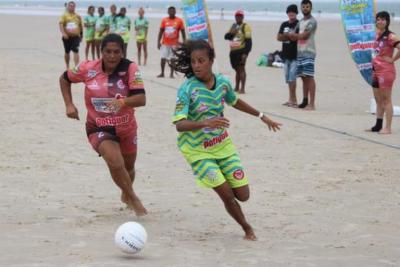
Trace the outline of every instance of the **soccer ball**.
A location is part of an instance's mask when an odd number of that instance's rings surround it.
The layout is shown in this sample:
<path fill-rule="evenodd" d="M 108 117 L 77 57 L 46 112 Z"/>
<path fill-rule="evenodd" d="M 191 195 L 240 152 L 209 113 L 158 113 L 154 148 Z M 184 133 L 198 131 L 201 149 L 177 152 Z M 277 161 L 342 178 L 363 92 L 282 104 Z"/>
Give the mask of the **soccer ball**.
<path fill-rule="evenodd" d="M 115 234 L 115 245 L 119 248 L 125 253 L 131 254 L 135 254 L 139 252 L 143 249 L 145 244 L 147 240 L 147 233 L 144 227 L 140 224 L 136 222 L 127 222 L 121 225 L 120 225 Z"/>

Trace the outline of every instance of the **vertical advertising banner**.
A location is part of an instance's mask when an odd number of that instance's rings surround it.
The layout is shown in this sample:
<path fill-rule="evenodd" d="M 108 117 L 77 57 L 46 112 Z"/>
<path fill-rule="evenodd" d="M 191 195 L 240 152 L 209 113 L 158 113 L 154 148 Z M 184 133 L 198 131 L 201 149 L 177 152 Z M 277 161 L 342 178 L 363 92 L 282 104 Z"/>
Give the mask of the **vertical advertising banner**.
<path fill-rule="evenodd" d="M 368 84 L 372 85 L 372 59 L 375 36 L 375 0 L 340 0 L 340 7 L 343 24 L 348 44 L 352 57 L 355 62 L 358 69 L 365 80 Z"/>
<path fill-rule="evenodd" d="M 200 39 L 208 40 L 210 37 L 206 7 L 205 8 L 204 0 L 182 0 L 182 6 L 188 38 L 193 40 Z"/>

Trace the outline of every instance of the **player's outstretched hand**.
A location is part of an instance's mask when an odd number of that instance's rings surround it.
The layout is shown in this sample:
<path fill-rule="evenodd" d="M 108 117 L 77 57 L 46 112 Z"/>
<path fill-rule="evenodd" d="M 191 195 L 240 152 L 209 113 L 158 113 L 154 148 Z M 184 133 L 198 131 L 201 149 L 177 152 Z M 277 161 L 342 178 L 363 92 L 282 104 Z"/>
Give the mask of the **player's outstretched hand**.
<path fill-rule="evenodd" d="M 268 125 L 269 130 L 271 130 L 275 132 L 278 130 L 280 130 L 280 126 L 282 126 L 282 124 L 274 121 L 270 119 L 266 116 L 263 116 L 261 120 L 266 124 Z"/>

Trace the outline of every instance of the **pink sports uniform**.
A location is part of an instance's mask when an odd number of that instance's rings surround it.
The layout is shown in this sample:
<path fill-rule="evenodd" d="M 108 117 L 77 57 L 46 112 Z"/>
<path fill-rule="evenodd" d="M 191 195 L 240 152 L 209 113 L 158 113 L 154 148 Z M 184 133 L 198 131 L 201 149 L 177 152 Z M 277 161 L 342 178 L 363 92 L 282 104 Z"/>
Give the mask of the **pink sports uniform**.
<path fill-rule="evenodd" d="M 85 85 L 85 104 L 88 112 L 87 115 L 86 130 L 89 141 L 94 149 L 98 152 L 98 148 L 101 142 L 105 140 L 113 140 L 120 143 L 121 152 L 124 154 L 129 154 L 137 151 L 137 125 L 134 113 L 134 109 L 129 107 L 123 107 L 117 112 L 112 111 L 108 104 L 115 99 L 124 98 L 133 95 L 145 93 L 143 81 L 141 74 L 136 64 L 124 58 L 117 67 L 113 74 L 108 75 L 103 72 L 101 60 L 89 61 L 85 61 L 80 64 L 73 70 L 69 70 L 64 74 L 64 78 L 71 83 L 76 83 L 83 82 Z"/>
<path fill-rule="evenodd" d="M 374 55 L 372 63 L 373 63 L 373 87 L 383 89 L 392 89 L 396 76 L 395 64 L 384 61 L 384 57 L 393 57 L 394 49 L 398 43 L 394 43 L 395 37 L 394 33 L 390 33 L 385 35 L 381 38 L 377 35 L 374 45 Z"/>

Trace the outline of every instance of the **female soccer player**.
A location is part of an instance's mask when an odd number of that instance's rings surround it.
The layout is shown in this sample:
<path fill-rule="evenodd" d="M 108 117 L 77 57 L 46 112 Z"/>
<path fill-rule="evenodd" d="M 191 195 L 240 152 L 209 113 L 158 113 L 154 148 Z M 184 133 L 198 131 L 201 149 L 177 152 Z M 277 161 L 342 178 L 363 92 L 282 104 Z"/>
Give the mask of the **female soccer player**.
<path fill-rule="evenodd" d="M 381 134 L 391 134 L 391 127 L 393 114 L 392 93 L 392 89 L 396 76 L 396 72 L 394 62 L 400 58 L 400 39 L 396 37 L 394 33 L 389 30 L 390 20 L 389 12 L 383 11 L 376 14 L 376 29 L 377 27 L 376 39 L 374 47 L 373 66 L 373 80 L 372 84 L 375 98 L 377 104 L 376 117 L 377 115 L 376 125 L 369 130 L 373 132 L 378 132 Z M 386 124 L 383 129 L 383 117 L 386 113 Z M 397 54 L 393 57 L 395 47 L 398 49 Z"/>
<path fill-rule="evenodd" d="M 137 53 L 138 61 L 139 65 L 141 65 L 141 59 L 142 49 L 143 47 L 144 57 L 144 65 L 148 64 L 147 63 L 148 52 L 147 51 L 147 39 L 149 24 L 148 20 L 144 16 L 145 11 L 141 6 L 138 11 L 139 16 L 134 22 L 135 29 L 136 33 Z"/>
<path fill-rule="evenodd" d="M 179 89 L 173 121 L 178 132 L 178 146 L 197 177 L 198 184 L 213 189 L 223 201 L 227 211 L 241 226 L 245 233 L 244 238 L 250 240 L 256 239 L 253 229 L 246 219 L 237 200 L 244 201 L 249 200 L 249 191 L 248 180 L 245 174 L 238 154 L 226 130 L 231 122 L 223 116 L 224 102 L 239 110 L 260 118 L 262 122 L 268 125 L 269 129 L 274 131 L 279 130 L 281 124 L 273 121 L 236 96 L 229 79 L 220 74 L 213 74 L 212 67 L 215 55 L 214 51 L 206 41 L 201 40 L 187 42 L 179 47 L 174 53 L 175 55 L 171 62 L 173 69 L 186 75 L 187 79 Z"/>
<path fill-rule="evenodd" d="M 73 102 L 71 91 L 71 83 L 85 83 L 85 103 L 87 110 L 86 132 L 93 149 L 102 156 L 106 163 L 113 179 L 122 192 L 121 201 L 127 204 L 129 208 L 133 209 L 138 216 L 147 214 L 147 212 L 132 187 L 135 176 L 134 164 L 136 159 L 137 145 L 137 126 L 134 114 L 134 107 L 144 106 L 146 102 L 143 80 L 136 64 L 123 58 L 124 41 L 118 34 L 110 34 L 103 38 L 101 45 L 102 59 L 82 62 L 76 69 L 67 71 L 60 76 L 60 87 L 65 104 L 67 117 L 79 120 L 78 111 Z"/>
<path fill-rule="evenodd" d="M 116 31 L 115 33 L 119 34 L 122 38 L 124 42 L 124 56 L 126 59 L 127 55 L 127 49 L 130 38 L 131 22 L 130 18 L 125 15 L 127 11 L 125 7 L 121 7 L 119 13 L 116 18 Z"/>
<path fill-rule="evenodd" d="M 89 50 L 91 50 L 92 59 L 94 60 L 95 58 L 95 43 L 94 45 L 95 39 L 94 41 L 95 33 L 95 27 L 97 18 L 94 14 L 95 10 L 95 6 L 89 6 L 88 9 L 87 14 L 88 15 L 84 17 L 85 37 L 86 41 L 85 55 L 85 59 L 88 60 L 89 56 Z"/>

